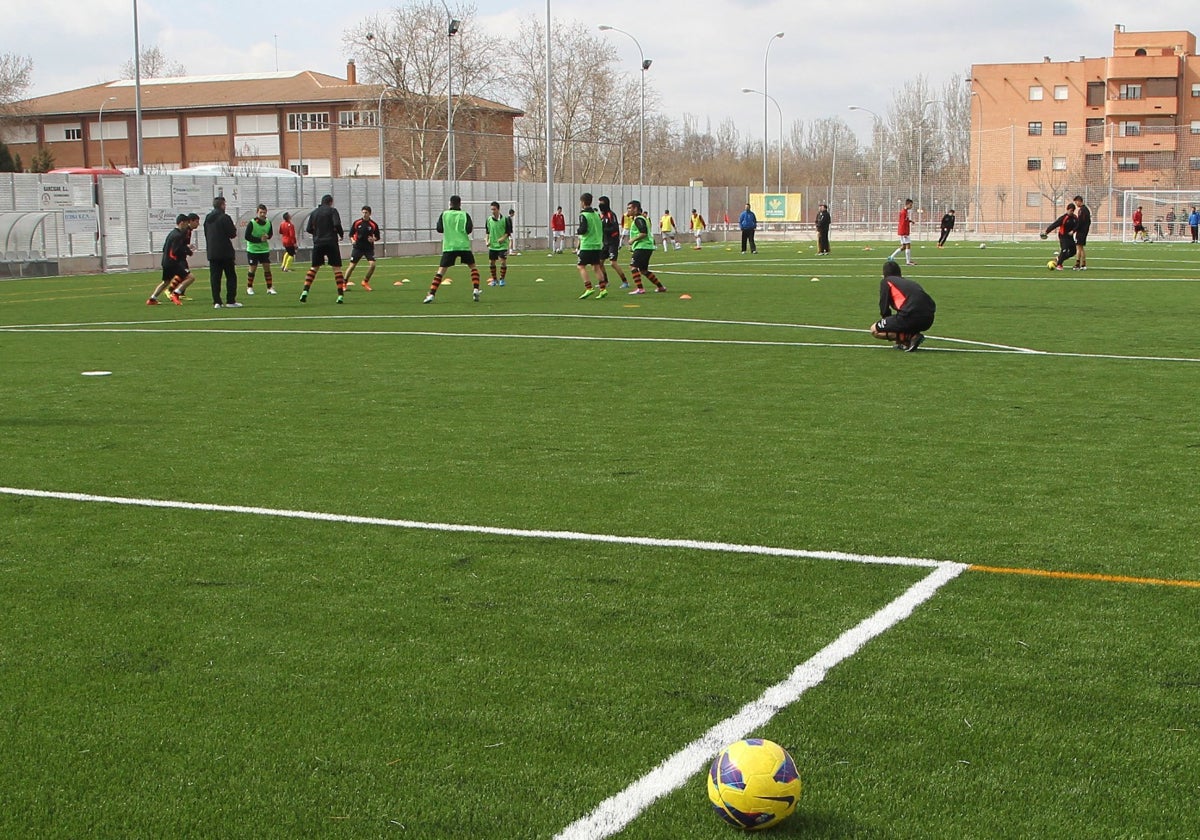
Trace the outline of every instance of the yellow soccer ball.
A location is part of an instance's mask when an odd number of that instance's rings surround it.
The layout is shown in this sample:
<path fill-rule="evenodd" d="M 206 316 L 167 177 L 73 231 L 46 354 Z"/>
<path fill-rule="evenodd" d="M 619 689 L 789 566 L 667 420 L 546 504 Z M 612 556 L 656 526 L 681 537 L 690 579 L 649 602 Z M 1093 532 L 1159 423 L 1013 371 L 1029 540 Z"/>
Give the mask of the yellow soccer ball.
<path fill-rule="evenodd" d="M 707 784 L 709 798 L 717 815 L 730 824 L 742 829 L 757 830 L 773 826 L 784 820 L 794 812 L 801 793 L 801 781 L 793 759 L 783 747 L 769 740 L 755 738 L 735 742 L 721 751 L 710 767 Z"/>
<path fill-rule="evenodd" d="M 1057 261 L 1052 259 L 1052 260 L 1048 261 L 1047 266 L 1048 270 L 1054 270 L 1057 266 Z"/>

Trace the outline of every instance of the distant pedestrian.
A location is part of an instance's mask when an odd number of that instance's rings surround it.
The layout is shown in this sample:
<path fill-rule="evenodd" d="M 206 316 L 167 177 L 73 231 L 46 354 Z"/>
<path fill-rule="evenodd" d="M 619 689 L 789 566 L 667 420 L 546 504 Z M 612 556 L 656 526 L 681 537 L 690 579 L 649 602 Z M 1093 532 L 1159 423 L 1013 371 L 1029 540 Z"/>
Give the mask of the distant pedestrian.
<path fill-rule="evenodd" d="M 740 214 L 739 221 L 739 227 L 741 231 L 741 253 L 745 255 L 748 245 L 752 254 L 756 254 L 757 250 L 755 242 L 755 234 L 757 226 L 757 218 L 752 209 L 750 204 L 746 203 L 744 211 Z"/>
<path fill-rule="evenodd" d="M 830 254 L 830 248 L 829 233 L 831 225 L 831 215 L 826 204 L 821 202 L 818 207 L 818 212 L 815 219 L 815 226 L 818 237 L 818 255 L 826 255 Z"/>
<path fill-rule="evenodd" d="M 336 304 L 343 304 L 346 286 L 346 282 L 342 269 L 342 260 L 340 252 L 340 242 L 344 239 L 345 233 L 338 210 L 334 206 L 334 198 L 327 194 L 322 197 L 321 204 L 310 213 L 305 231 L 312 237 L 313 243 L 311 265 L 305 276 L 300 302 L 306 303 L 310 289 L 320 268 L 327 263 L 333 269 L 337 290 Z"/>
<path fill-rule="evenodd" d="M 217 196 L 213 201 L 213 208 L 204 220 L 204 226 L 207 256 L 210 269 L 210 282 L 214 308 L 222 308 L 221 279 L 225 279 L 225 296 L 224 305 L 234 308 L 242 306 L 236 302 L 238 283 L 235 267 L 235 253 L 233 243 L 238 234 L 234 221 L 226 212 L 226 199 L 222 196 Z"/>

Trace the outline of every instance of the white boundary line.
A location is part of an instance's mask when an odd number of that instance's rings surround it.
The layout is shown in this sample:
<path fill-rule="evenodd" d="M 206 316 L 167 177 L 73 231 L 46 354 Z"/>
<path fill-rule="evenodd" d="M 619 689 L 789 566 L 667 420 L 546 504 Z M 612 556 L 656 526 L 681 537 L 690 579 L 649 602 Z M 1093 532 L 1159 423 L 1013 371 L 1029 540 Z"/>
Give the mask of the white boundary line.
<path fill-rule="evenodd" d="M 857 563 L 930 568 L 931 572 L 886 606 L 840 636 L 732 716 L 720 722 L 619 793 L 602 802 L 591 813 L 568 826 L 556 836 L 562 840 L 590 840 L 612 836 L 634 820 L 654 802 L 682 786 L 728 743 L 744 738 L 771 720 L 778 712 L 797 701 L 809 689 L 821 683 L 830 670 L 908 616 L 942 586 L 969 568 L 965 564 L 921 558 L 879 556 L 706 541 L 626 536 L 569 531 L 534 530 L 357 516 L 307 511 L 101 495 L 0 486 L 1 495 L 104 504 L 242 514 L 426 530 L 690 549 L 694 550 L 830 560 Z"/>
<path fill-rule="evenodd" d="M 699 550 L 704 551 L 829 560 L 868 564 L 936 568 L 944 565 L 944 561 L 922 558 L 883 556 L 694 540 L 629 536 L 570 531 L 525 529 L 372 517 L 297 510 L 99 495 L 0 486 L 0 494 L 4 495 L 132 506 L 243 514 L 340 523 L 373 525 L 409 529 L 592 542 Z"/>
<path fill-rule="evenodd" d="M 618 833 L 658 799 L 681 787 L 700 771 L 728 744 L 749 736 L 767 723 L 780 711 L 798 700 L 806 691 L 822 682 L 831 669 L 857 652 L 866 644 L 912 614 L 916 607 L 931 598 L 940 587 L 965 571 L 967 565 L 947 562 L 938 565 L 936 569 L 883 608 L 843 634 L 794 670 L 787 679 L 770 687 L 732 716 L 718 723 L 620 792 L 601 803 L 589 814 L 566 827 L 556 836 L 556 840 L 597 840 Z"/>

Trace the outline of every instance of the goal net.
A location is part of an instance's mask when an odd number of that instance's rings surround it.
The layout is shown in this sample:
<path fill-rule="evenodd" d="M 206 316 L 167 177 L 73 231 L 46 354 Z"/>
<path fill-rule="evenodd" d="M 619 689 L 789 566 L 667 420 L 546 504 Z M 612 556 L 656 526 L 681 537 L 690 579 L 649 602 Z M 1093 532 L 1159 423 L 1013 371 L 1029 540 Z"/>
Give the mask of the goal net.
<path fill-rule="evenodd" d="M 1191 241 L 1189 217 L 1193 210 L 1200 210 L 1200 190 L 1124 190 L 1123 195 L 1123 221 L 1121 226 L 1123 242 L 1135 241 L 1133 214 L 1139 207 L 1142 212 L 1142 224 L 1145 229 L 1147 241 Z"/>

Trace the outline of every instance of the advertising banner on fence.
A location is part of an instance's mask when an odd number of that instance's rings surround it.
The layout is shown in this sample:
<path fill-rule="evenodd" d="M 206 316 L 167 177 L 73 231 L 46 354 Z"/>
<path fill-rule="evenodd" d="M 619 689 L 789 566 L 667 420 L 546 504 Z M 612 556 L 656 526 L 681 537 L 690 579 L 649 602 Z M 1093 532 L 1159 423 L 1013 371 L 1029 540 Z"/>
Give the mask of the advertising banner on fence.
<path fill-rule="evenodd" d="M 758 219 L 759 223 L 782 222 L 802 222 L 802 194 L 798 193 L 752 194 L 750 196 L 750 204 Z"/>

